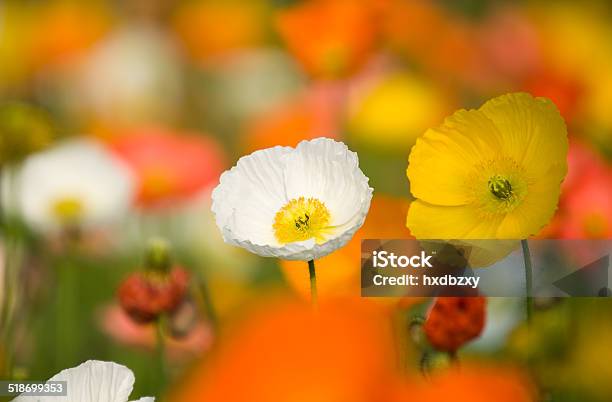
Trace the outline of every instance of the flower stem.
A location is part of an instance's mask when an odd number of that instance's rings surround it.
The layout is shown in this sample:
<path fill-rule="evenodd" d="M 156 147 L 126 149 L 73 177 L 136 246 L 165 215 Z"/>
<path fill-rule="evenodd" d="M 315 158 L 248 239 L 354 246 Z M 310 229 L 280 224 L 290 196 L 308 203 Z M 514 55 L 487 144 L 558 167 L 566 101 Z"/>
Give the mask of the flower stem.
<path fill-rule="evenodd" d="M 430 373 L 430 359 L 431 357 L 429 352 L 427 351 L 423 351 L 421 356 L 419 360 L 419 368 L 420 372 L 423 377 L 427 377 Z"/>
<path fill-rule="evenodd" d="M 314 260 L 310 260 L 308 261 L 309 273 L 310 281 L 311 301 L 314 307 L 315 306 L 317 305 L 317 300 L 318 298 L 317 293 L 316 274 Z"/>
<path fill-rule="evenodd" d="M 15 232 L 10 219 L 10 208 L 14 207 L 13 193 L 14 183 L 13 172 L 9 169 L 0 169 L 0 224 L 2 261 L 0 262 L 2 274 L 2 289 L 0 293 L 0 339 L 2 343 L 5 355 L 5 374 L 8 379 L 13 378 L 14 350 L 15 313 L 19 286 L 19 270 L 21 265 L 20 254 L 20 238 Z M 2 191 L 6 189 L 6 194 Z"/>
<path fill-rule="evenodd" d="M 201 304 L 208 320 L 215 330 L 217 329 L 219 324 L 217 315 L 208 284 L 207 280 L 202 273 L 199 278 L 199 287 L 201 300 Z"/>
<path fill-rule="evenodd" d="M 521 241 L 524 260 L 525 274 L 525 279 L 526 297 L 525 301 L 526 313 L 526 317 L 528 325 L 531 323 L 533 314 L 533 277 L 531 257 L 527 239 L 521 240 Z"/>
<path fill-rule="evenodd" d="M 457 367 L 460 365 L 460 361 L 458 356 L 458 352 L 455 350 L 448 352 L 448 356 L 451 363 L 453 365 Z"/>
<path fill-rule="evenodd" d="M 164 334 L 164 319 L 162 315 L 155 321 L 156 333 L 156 343 L 157 361 L 159 374 L 160 387 L 162 391 L 165 385 L 167 373 L 165 357 L 166 352 L 165 350 L 166 348 Z"/>

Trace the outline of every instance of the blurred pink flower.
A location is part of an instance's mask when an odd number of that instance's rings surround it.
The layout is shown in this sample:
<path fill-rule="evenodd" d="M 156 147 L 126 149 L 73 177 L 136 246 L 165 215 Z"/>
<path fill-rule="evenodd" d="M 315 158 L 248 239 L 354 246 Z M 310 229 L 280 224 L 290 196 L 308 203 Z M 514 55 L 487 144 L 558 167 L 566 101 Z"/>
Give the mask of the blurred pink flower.
<path fill-rule="evenodd" d="M 224 165 L 224 156 L 220 145 L 210 137 L 188 133 L 180 133 L 156 127 L 144 127 L 121 134 L 110 140 L 110 148 L 125 161 L 134 172 L 139 182 L 139 186 L 136 203 L 145 208 L 172 206 L 183 201 L 216 184 Z"/>
<path fill-rule="evenodd" d="M 545 229 L 540 237 L 549 238 L 584 239 L 601 239 L 612 238 L 612 168 L 595 152 L 585 145 L 573 139 L 570 144 L 568 156 L 568 174 L 562 186 L 562 193 L 557 214 L 549 226 Z"/>
<path fill-rule="evenodd" d="M 154 324 L 137 324 L 117 305 L 104 307 L 100 315 L 100 325 L 103 331 L 117 342 L 124 345 L 153 350 L 156 346 L 156 329 Z M 211 327 L 205 322 L 200 321 L 196 323 L 190 331 L 183 337 L 179 338 L 166 337 L 166 352 L 169 358 L 180 360 L 205 352 L 211 347 L 213 340 L 213 335 Z"/>
<path fill-rule="evenodd" d="M 509 7 L 503 7 L 490 15 L 482 26 L 482 30 L 479 36 L 484 57 L 488 65 L 502 77 L 508 78 L 519 77 L 535 69 L 540 63 L 540 54 L 537 32 L 527 19 L 519 10 Z"/>
<path fill-rule="evenodd" d="M 568 155 L 568 172 L 562 186 L 562 193 L 564 194 L 576 189 L 582 183 L 586 175 L 596 172 L 602 173 L 606 168 L 606 164 L 602 157 L 590 147 L 575 139 L 570 140 Z"/>
<path fill-rule="evenodd" d="M 580 183 L 567 193 L 563 199 L 564 219 L 560 234 L 565 238 L 612 238 L 612 170 L 609 166 L 602 167 L 594 164 L 580 176 Z"/>

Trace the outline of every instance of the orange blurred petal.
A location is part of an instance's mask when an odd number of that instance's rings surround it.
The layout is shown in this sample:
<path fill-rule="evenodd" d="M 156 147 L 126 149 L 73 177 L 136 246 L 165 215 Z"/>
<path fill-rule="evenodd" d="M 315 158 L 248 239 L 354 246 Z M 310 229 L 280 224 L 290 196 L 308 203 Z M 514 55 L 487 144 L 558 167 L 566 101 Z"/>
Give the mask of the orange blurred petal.
<path fill-rule="evenodd" d="M 280 11 L 277 16 L 277 25 L 280 34 L 285 41 L 289 49 L 309 73 L 316 77 L 327 78 L 337 78 L 351 74 L 361 67 L 367 60 L 372 52 L 377 40 L 378 32 L 374 10 L 364 2 L 344 0 L 310 0 Z"/>
<path fill-rule="evenodd" d="M 177 394 L 171 399 L 176 402 L 201 400 L 231 402 L 283 402 L 292 401 L 343 402 L 378 401 L 387 390 L 385 386 L 391 378 L 393 360 L 390 345 L 390 332 L 380 316 L 356 304 L 335 304 L 321 303 L 317 312 L 308 304 L 290 302 L 273 304 L 250 317 L 247 322 L 237 328 L 230 339 L 219 351 L 208 366 L 202 365 L 196 368 L 188 379 L 177 387 Z"/>
<path fill-rule="evenodd" d="M 426 402 L 484 402 L 535 402 L 537 398 L 533 385 L 523 373 L 513 368 L 463 365 L 444 372 L 435 374 L 426 382 L 412 383 L 405 387 L 402 394 L 397 398 L 395 402 L 407 402 L 411 401 Z"/>
<path fill-rule="evenodd" d="M 264 11 L 261 2 L 257 1 L 242 2 L 236 1 L 196 1 L 184 3 L 178 10 L 173 18 L 172 24 L 178 37 L 188 54 L 196 60 L 201 60 L 228 52 L 255 46 L 260 43 L 264 35 L 263 29 L 264 25 L 262 20 Z"/>

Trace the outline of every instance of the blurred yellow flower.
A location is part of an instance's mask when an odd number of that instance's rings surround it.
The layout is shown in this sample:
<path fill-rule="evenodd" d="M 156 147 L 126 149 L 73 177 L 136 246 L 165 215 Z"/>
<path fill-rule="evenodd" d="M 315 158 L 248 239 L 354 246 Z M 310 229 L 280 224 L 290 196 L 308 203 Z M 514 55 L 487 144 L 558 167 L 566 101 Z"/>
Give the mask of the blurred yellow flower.
<path fill-rule="evenodd" d="M 570 77 L 580 85 L 581 95 L 576 101 L 574 114 L 585 124 L 582 134 L 589 136 L 596 143 L 610 152 L 609 132 L 612 127 L 612 115 L 609 107 L 612 100 L 612 76 L 609 72 L 612 68 L 612 28 L 609 22 L 610 14 L 603 3 L 591 2 L 583 4 L 572 2 L 554 2 L 543 7 L 543 4 L 535 4 L 532 10 L 532 20 L 537 22 L 543 48 L 542 52 L 546 63 L 556 70 L 558 75 Z"/>
<path fill-rule="evenodd" d="M 448 98 L 443 91 L 431 82 L 412 74 L 400 73 L 395 73 L 385 77 L 365 92 L 364 96 L 357 100 L 350 115 L 348 124 L 350 132 L 356 140 L 365 144 L 377 145 L 388 149 L 407 148 L 413 145 L 417 137 L 429 126 L 443 117 L 448 107 Z"/>
<path fill-rule="evenodd" d="M 558 201 L 561 183 L 567 171 L 566 159 L 568 147 L 566 126 L 557 109 L 549 99 L 535 98 L 524 92 L 497 97 L 487 102 L 478 110 L 460 110 L 445 120 L 440 127 L 428 130 L 417 142 L 411 151 L 407 173 L 413 195 L 418 199 L 411 204 L 406 224 L 417 238 L 467 239 L 523 239 L 537 233 L 553 217 Z"/>

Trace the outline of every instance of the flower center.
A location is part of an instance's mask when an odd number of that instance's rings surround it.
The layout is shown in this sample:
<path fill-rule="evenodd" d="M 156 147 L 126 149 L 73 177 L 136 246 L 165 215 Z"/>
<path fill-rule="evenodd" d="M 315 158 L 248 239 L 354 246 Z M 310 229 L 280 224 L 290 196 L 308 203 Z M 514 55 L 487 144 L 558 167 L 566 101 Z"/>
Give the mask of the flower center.
<path fill-rule="evenodd" d="M 275 238 L 281 243 L 288 243 L 302 241 L 314 238 L 318 244 L 325 241 L 325 236 L 331 229 L 329 226 L 331 219 L 329 211 L 323 202 L 315 198 L 301 198 L 291 200 L 277 212 L 273 226 Z"/>
<path fill-rule="evenodd" d="M 499 175 L 495 175 L 488 180 L 488 186 L 491 193 L 496 197 L 501 200 L 506 200 L 510 199 L 513 195 L 513 191 L 512 186 L 508 180 L 504 177 Z"/>
<path fill-rule="evenodd" d="M 51 207 L 52 214 L 58 221 L 64 224 L 71 224 L 76 222 L 80 220 L 84 212 L 84 207 L 83 203 L 79 198 L 75 197 L 65 197 L 59 199 L 55 201 Z"/>

